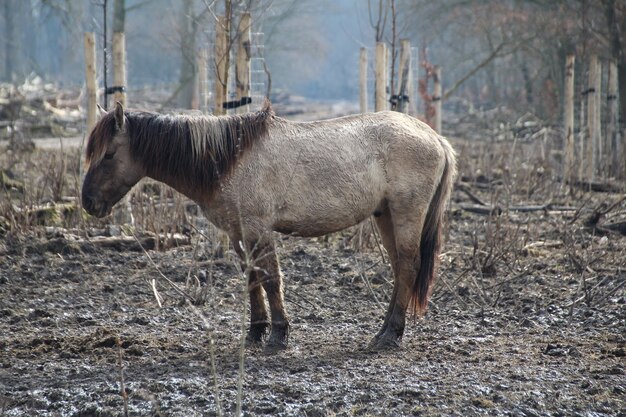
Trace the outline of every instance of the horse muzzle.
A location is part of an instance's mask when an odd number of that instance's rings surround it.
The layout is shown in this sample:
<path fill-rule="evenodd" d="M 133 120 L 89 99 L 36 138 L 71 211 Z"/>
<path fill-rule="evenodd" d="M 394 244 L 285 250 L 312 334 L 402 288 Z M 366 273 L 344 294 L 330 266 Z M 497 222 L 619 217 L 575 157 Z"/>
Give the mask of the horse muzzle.
<path fill-rule="evenodd" d="M 84 209 L 91 215 L 100 218 L 107 216 L 111 211 L 112 206 L 105 202 L 97 199 L 92 195 L 86 194 L 82 194 L 82 204 Z"/>

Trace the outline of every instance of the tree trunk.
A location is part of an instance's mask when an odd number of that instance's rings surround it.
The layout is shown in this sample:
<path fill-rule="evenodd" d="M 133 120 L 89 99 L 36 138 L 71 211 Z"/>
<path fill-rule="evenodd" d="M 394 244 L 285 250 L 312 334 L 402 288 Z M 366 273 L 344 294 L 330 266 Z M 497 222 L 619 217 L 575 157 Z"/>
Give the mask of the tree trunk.
<path fill-rule="evenodd" d="M 617 67 L 619 87 L 619 104 L 620 122 L 623 130 L 625 128 L 626 122 L 626 53 L 624 50 L 624 41 L 623 36 L 626 36 L 626 13 L 622 13 L 621 21 L 618 21 L 617 1 L 613 0 L 604 0 L 605 10 L 605 14 L 609 31 L 609 36 L 611 48 L 611 53 L 613 58 L 617 63 Z"/>
<path fill-rule="evenodd" d="M 120 90 L 120 88 L 127 89 L 126 64 L 125 31 L 125 0 L 115 0 L 114 6 L 113 34 L 111 43 L 112 47 L 113 75 L 113 84 L 116 89 L 113 95 L 113 102 L 120 102 L 123 106 L 127 107 L 126 90 Z"/>
<path fill-rule="evenodd" d="M 11 82 L 13 74 L 15 71 L 15 66 L 17 53 L 17 49 L 15 46 L 15 31 L 14 22 L 16 19 L 14 7 L 13 8 L 15 1 L 5 0 L 4 3 L 3 11 L 5 23 L 4 28 L 4 72 L 2 77 L 4 81 Z"/>
<path fill-rule="evenodd" d="M 619 114 L 620 114 L 619 118 L 621 130 L 626 130 L 626 58 L 622 57 L 617 66 L 619 89 Z"/>
<path fill-rule="evenodd" d="M 125 17 L 126 11 L 125 4 L 125 0 L 115 0 L 114 7 L 114 11 L 113 32 L 116 33 L 125 32 Z"/>
<path fill-rule="evenodd" d="M 564 127 L 565 139 L 564 143 L 565 157 L 563 181 L 571 185 L 573 179 L 574 163 L 574 116 L 575 80 L 574 76 L 575 64 L 575 55 L 572 54 L 567 56 L 565 70 L 564 111 Z"/>
<path fill-rule="evenodd" d="M 180 14 L 180 32 L 181 60 L 179 78 L 179 93 L 177 99 L 177 106 L 184 108 L 191 108 L 193 98 L 195 73 L 196 72 L 195 63 L 195 37 L 193 9 L 193 0 L 183 0 Z"/>
<path fill-rule="evenodd" d="M 229 60 L 228 35 L 226 31 L 227 26 L 226 22 L 227 18 L 223 16 L 218 16 L 216 23 L 214 59 L 215 61 L 215 81 L 214 85 L 215 89 L 213 115 L 222 115 L 227 114 L 223 104 L 227 101 L 228 85 L 228 74 Z"/>
<path fill-rule="evenodd" d="M 250 106 L 247 104 L 243 104 L 243 100 L 246 100 L 250 95 L 251 52 L 250 45 L 251 23 L 250 12 L 241 13 L 238 31 L 238 42 L 236 68 L 236 87 L 237 97 L 240 101 L 240 107 L 236 109 L 238 114 L 249 112 Z"/>

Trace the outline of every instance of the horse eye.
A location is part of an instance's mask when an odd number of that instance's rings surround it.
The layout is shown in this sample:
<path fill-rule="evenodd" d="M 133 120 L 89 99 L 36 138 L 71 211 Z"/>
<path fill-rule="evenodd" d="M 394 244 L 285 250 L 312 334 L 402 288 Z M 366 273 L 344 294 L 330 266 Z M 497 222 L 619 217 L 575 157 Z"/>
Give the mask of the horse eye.
<path fill-rule="evenodd" d="M 115 154 L 115 152 L 112 153 L 108 154 L 106 154 L 104 155 L 104 159 L 105 159 L 109 160 L 113 158 Z"/>

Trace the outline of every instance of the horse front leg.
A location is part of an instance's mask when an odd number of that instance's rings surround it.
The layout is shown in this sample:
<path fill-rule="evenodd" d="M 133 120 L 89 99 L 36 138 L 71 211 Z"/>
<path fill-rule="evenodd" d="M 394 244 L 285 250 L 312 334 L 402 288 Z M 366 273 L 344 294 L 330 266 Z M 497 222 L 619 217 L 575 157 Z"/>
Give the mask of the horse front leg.
<path fill-rule="evenodd" d="M 249 246 L 245 251 L 240 241 L 231 238 L 233 242 L 239 242 L 239 244 L 235 244 L 234 248 L 241 260 L 241 267 L 243 271 L 248 271 L 248 288 L 250 307 L 250 325 L 246 339 L 246 344 L 250 347 L 261 345 L 267 334 L 270 327 L 270 323 L 264 297 L 264 290 L 262 284 L 264 276 L 255 265 L 250 263 L 254 260 L 247 255 L 254 252 Z"/>
<path fill-rule="evenodd" d="M 271 320 L 271 332 L 266 347 L 271 350 L 274 349 L 282 349 L 286 348 L 288 344 L 289 328 L 289 321 L 284 304 L 282 275 L 280 269 L 277 256 L 273 242 L 259 245 L 259 249 L 255 254 L 255 266 L 258 268 L 257 273 L 261 276 L 260 280 L 267 295 L 270 308 Z"/>
<path fill-rule="evenodd" d="M 250 325 L 246 339 L 246 344 L 251 347 L 261 345 L 270 327 L 269 318 L 264 299 L 264 290 L 262 286 L 262 274 L 257 271 L 253 270 L 249 272 L 248 287 L 250 303 Z"/>

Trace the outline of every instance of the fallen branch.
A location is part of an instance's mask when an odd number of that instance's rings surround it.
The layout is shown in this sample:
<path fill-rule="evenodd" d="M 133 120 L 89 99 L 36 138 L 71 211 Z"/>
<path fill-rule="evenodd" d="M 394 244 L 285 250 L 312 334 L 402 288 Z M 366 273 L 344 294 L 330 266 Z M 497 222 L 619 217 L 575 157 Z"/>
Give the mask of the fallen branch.
<path fill-rule="evenodd" d="M 600 192 L 615 193 L 620 193 L 625 191 L 625 187 L 624 184 L 619 184 L 607 182 L 603 183 L 578 180 L 572 183 L 571 185 L 582 189 L 588 191 Z"/>
<path fill-rule="evenodd" d="M 597 229 L 608 230 L 614 232 L 620 233 L 622 235 L 626 236 L 626 221 L 621 221 L 623 222 L 614 223 L 604 224 L 600 227 Z"/>
<path fill-rule="evenodd" d="M 546 212 L 552 212 L 575 211 L 576 208 L 564 206 L 554 206 L 551 204 L 546 204 L 544 205 L 511 206 L 506 210 L 509 212 L 536 212 L 541 211 Z M 504 210 L 498 206 L 474 205 L 460 205 L 461 209 L 478 214 L 485 215 L 501 215 Z"/>
<path fill-rule="evenodd" d="M 481 206 L 486 206 L 487 204 L 485 203 L 478 197 L 474 194 L 472 192 L 467 184 L 459 183 L 456 185 L 456 189 L 457 189 L 463 192 L 475 203 Z"/>
<path fill-rule="evenodd" d="M 125 251 L 140 252 L 144 250 L 154 250 L 156 247 L 157 239 L 162 239 L 171 242 L 172 246 L 181 246 L 190 245 L 190 238 L 181 234 L 165 235 L 146 234 L 140 237 L 128 236 L 98 236 L 90 238 L 90 244 L 103 248 L 114 249 L 118 251 Z"/>
<path fill-rule="evenodd" d="M 0 189 L 13 190 L 20 192 L 24 192 L 24 185 L 21 181 L 11 178 L 10 174 L 4 170 L 0 170 Z"/>
<path fill-rule="evenodd" d="M 626 200 L 626 196 L 624 196 L 619 199 L 610 205 L 606 202 L 603 202 L 593 209 L 593 212 L 585 218 L 584 223 L 585 227 L 595 230 L 604 231 L 601 229 L 615 230 L 625 234 L 622 230 L 626 230 L 626 225 L 622 226 L 624 223 L 616 222 L 618 223 L 600 224 L 600 220 L 609 213 L 622 204 Z"/>
<path fill-rule="evenodd" d="M 487 216 L 496 215 L 502 215 L 502 208 L 495 206 L 496 207 L 491 206 L 475 205 L 461 205 L 462 210 L 482 215 L 489 215 Z"/>

